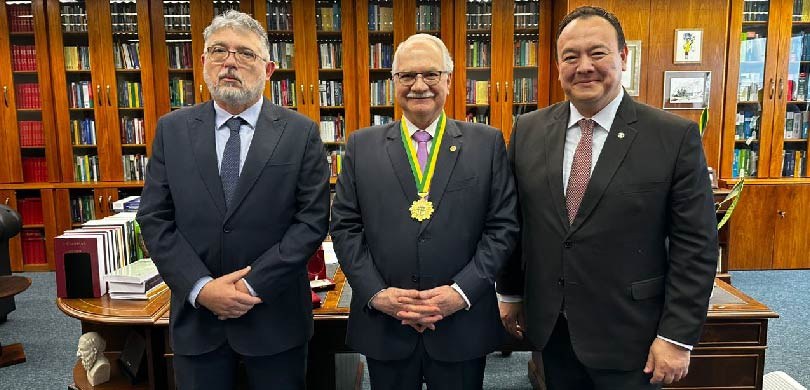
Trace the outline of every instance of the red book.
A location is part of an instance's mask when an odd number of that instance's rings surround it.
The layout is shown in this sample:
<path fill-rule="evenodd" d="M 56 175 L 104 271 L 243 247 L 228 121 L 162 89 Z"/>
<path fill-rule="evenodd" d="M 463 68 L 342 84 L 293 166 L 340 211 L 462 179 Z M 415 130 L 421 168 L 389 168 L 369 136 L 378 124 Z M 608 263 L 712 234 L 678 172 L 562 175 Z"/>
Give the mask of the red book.
<path fill-rule="evenodd" d="M 55 238 L 54 243 L 54 251 L 56 267 L 57 297 L 62 298 L 81 298 L 100 297 L 106 293 L 106 281 L 104 280 L 103 263 L 99 261 L 99 255 L 103 254 L 102 237 L 97 235 L 84 235 L 78 236 L 62 235 Z"/>

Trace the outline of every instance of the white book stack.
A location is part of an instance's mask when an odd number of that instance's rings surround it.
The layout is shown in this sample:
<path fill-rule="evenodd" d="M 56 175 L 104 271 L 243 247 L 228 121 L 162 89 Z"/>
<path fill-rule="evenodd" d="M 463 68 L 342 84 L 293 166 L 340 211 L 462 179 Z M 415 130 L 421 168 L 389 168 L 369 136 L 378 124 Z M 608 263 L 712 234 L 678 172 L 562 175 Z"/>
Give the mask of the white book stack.
<path fill-rule="evenodd" d="M 140 259 L 128 265 L 118 269 L 107 275 L 108 288 L 107 290 L 111 299 L 134 300 L 147 300 L 165 291 L 167 287 L 151 259 Z"/>

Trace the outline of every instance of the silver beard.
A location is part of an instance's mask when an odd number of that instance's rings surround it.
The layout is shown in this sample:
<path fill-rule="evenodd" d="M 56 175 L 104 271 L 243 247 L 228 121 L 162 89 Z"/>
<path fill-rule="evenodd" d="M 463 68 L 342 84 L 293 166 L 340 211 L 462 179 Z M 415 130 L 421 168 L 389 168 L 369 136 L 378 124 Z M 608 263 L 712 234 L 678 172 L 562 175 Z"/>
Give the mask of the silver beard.
<path fill-rule="evenodd" d="M 95 363 L 96 359 L 96 357 L 91 354 L 89 354 L 86 356 L 81 357 L 81 362 L 86 371 L 88 371 L 92 368 Z"/>
<path fill-rule="evenodd" d="M 229 72 L 217 77 L 217 80 L 212 80 L 208 73 L 204 73 L 204 79 L 212 96 L 216 100 L 221 101 L 228 105 L 235 106 L 246 106 L 258 100 L 264 89 L 264 83 L 258 83 L 254 88 L 241 88 L 233 86 L 220 86 L 218 83 L 220 77 L 227 75 L 231 77 L 238 77 L 234 74 Z M 243 78 L 238 78 L 241 84 Z"/>

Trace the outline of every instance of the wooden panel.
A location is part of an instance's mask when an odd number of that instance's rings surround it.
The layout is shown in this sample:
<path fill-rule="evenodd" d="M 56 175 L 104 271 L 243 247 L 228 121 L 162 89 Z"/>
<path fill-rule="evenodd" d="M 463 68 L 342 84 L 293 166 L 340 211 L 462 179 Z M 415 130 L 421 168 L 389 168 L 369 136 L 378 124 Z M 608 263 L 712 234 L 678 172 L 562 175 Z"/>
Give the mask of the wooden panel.
<path fill-rule="evenodd" d="M 0 151 L 4 153 L 4 158 L 0 168 L 0 182 L 23 182 L 23 177 L 20 150 L 20 142 L 16 126 L 15 97 L 15 89 L 13 77 L 11 73 L 12 68 L 11 59 L 11 46 L 7 14 L 5 4 L 0 4 L 0 54 L 0 69 L 6 69 L 0 72 L 0 82 L 2 86 L 0 108 L 0 141 Z"/>
<path fill-rule="evenodd" d="M 781 187 L 766 185 L 762 186 L 754 185 L 747 185 L 744 190 L 734 212 L 735 223 L 731 226 L 729 252 L 729 270 L 761 269 L 771 269 L 773 263 L 774 243 L 774 231 L 776 220 L 776 209 L 773 201 L 779 194 Z"/>
<path fill-rule="evenodd" d="M 807 235 L 810 230 L 810 185 L 797 185 L 793 186 L 778 186 L 779 195 L 776 206 L 777 210 L 774 237 L 773 269 L 789 269 L 810 268 L 810 240 L 806 239 Z M 783 216 L 779 212 L 784 212 Z"/>
<path fill-rule="evenodd" d="M 40 192 L 42 201 L 44 229 L 46 258 L 47 262 L 47 269 L 52 271 L 56 269 L 54 255 L 54 239 L 56 231 L 55 202 L 54 197 L 54 190 L 48 189 L 42 189 Z"/>
<path fill-rule="evenodd" d="M 666 387 L 669 388 L 746 388 L 755 389 L 758 381 L 762 374 L 760 367 L 764 364 L 764 351 L 760 353 L 707 355 L 696 353 L 692 355 L 688 375 L 682 380 Z"/>
<path fill-rule="evenodd" d="M 357 115 L 357 125 L 359 128 L 369 126 L 371 122 L 370 102 L 369 47 L 368 24 L 368 0 L 357 0 L 355 3 L 354 14 L 356 18 L 354 29 L 355 37 L 355 54 L 358 60 L 356 64 L 356 82 L 358 87 L 355 94 L 354 101 L 358 108 Z"/>
<path fill-rule="evenodd" d="M 766 341 L 765 336 L 768 328 L 761 323 L 756 322 L 724 321 L 708 322 L 704 325 L 700 339 L 699 348 L 725 346 L 764 346 Z"/>

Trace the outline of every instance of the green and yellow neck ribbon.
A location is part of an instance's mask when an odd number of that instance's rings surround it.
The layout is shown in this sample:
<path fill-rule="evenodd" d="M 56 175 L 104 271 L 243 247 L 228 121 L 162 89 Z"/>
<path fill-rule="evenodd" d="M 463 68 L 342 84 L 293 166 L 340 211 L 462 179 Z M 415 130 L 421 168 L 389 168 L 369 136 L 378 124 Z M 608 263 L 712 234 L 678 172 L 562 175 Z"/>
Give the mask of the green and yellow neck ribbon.
<path fill-rule="evenodd" d="M 439 148 L 442 141 L 446 125 L 446 117 L 443 110 L 439 117 L 435 133 L 437 134 L 433 138 L 426 163 L 426 170 L 424 173 L 418 162 L 417 151 L 410 137 L 405 120 L 401 120 L 401 136 L 415 181 L 419 196 L 423 198 L 429 193 L 430 185 L 434 174 L 436 162 L 438 158 Z"/>

